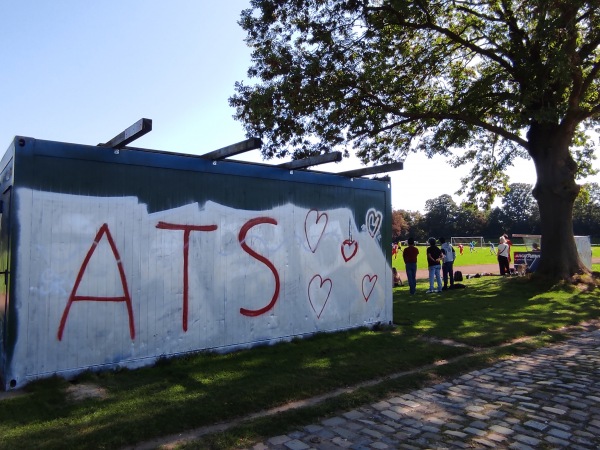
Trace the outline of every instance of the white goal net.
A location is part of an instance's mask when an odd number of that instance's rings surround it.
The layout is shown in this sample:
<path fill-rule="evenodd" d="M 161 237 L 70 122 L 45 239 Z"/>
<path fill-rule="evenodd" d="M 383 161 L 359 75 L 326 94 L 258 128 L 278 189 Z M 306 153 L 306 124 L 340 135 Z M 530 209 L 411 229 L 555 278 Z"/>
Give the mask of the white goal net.
<path fill-rule="evenodd" d="M 466 247 L 472 246 L 480 248 L 485 246 L 484 238 L 481 236 L 467 236 L 465 237 L 451 237 L 451 246 L 457 246 L 461 244 Z"/>

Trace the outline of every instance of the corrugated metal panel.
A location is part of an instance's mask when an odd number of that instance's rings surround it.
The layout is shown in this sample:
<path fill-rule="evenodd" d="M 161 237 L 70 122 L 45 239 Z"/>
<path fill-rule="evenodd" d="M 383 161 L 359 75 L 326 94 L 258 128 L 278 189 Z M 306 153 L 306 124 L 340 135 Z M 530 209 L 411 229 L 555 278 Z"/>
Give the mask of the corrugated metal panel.
<path fill-rule="evenodd" d="M 135 149 L 118 150 L 17 137 L 12 203 L 14 213 L 11 310 L 19 316 L 4 313 L 4 323 L 14 324 L 15 336 L 5 334 L 3 379 L 7 388 L 21 385 L 29 380 L 54 374 L 70 375 L 90 368 L 135 367 L 152 363 L 155 358 L 206 349 L 228 350 L 325 331 L 332 331 L 392 320 L 390 265 L 391 214 L 389 183 L 230 161 L 214 162 L 198 157 Z"/>

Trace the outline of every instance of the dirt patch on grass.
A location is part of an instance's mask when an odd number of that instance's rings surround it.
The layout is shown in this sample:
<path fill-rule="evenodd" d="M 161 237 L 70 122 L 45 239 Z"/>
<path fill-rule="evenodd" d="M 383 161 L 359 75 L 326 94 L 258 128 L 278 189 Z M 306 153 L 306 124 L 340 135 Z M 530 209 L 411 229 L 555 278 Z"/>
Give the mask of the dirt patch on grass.
<path fill-rule="evenodd" d="M 20 396 L 25 395 L 25 391 L 21 389 L 17 390 L 5 391 L 0 391 L 0 401 L 13 398 Z"/>
<path fill-rule="evenodd" d="M 80 401 L 91 398 L 101 399 L 105 399 L 109 396 L 105 388 L 89 383 L 72 384 L 65 390 L 69 398 L 74 401 Z"/>
<path fill-rule="evenodd" d="M 454 271 L 458 270 L 462 272 L 464 278 L 466 279 L 466 275 L 482 274 L 482 273 L 499 275 L 499 269 L 498 264 L 487 264 L 485 265 L 459 266 L 458 265 L 454 266 Z M 429 279 L 429 273 L 428 269 L 419 269 L 416 276 L 417 280 Z M 405 286 L 408 286 L 406 279 L 405 273 L 402 273 L 403 280 Z"/>
<path fill-rule="evenodd" d="M 583 292 L 588 291 L 592 291 L 600 287 L 600 272 L 592 272 L 589 274 L 579 274 L 572 277 L 571 282 L 578 289 Z"/>
<path fill-rule="evenodd" d="M 445 339 L 429 336 L 420 336 L 420 340 L 428 343 L 439 344 L 447 346 L 466 348 L 473 348 L 472 346 L 459 342 L 454 341 L 450 339 Z"/>

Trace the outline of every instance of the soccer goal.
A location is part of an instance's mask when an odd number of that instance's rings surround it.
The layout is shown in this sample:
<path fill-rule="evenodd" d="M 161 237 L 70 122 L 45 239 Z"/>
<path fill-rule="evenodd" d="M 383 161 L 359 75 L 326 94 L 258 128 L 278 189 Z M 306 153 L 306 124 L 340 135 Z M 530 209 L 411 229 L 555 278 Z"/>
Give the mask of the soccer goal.
<path fill-rule="evenodd" d="M 484 247 L 485 242 L 483 236 L 468 236 L 464 237 L 451 237 L 451 246 L 457 246 L 461 244 L 466 247 L 470 246 L 474 242 L 473 246 L 481 248 Z"/>

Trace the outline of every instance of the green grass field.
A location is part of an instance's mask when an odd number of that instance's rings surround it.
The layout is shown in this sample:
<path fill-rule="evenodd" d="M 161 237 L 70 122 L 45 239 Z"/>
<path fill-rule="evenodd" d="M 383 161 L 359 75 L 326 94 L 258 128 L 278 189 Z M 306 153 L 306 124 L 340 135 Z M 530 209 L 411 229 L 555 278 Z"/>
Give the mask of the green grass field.
<path fill-rule="evenodd" d="M 464 266 L 488 264 L 497 264 L 497 259 L 496 255 L 491 253 L 489 247 L 476 247 L 476 252 L 470 252 L 468 246 L 465 246 L 461 256 L 457 247 L 455 247 L 456 253 L 456 260 L 454 264 L 455 269 Z M 418 269 L 427 269 L 426 252 L 427 246 L 418 246 L 419 251 L 418 264 Z M 401 252 L 398 253 L 396 258 L 392 260 L 392 266 L 397 268 L 398 270 L 402 270 L 401 274 L 404 273 L 405 267 Z M 512 245 L 511 254 L 516 251 L 518 252 L 527 251 L 526 246 L 516 245 Z M 600 257 L 600 246 L 592 247 L 592 257 Z"/>

